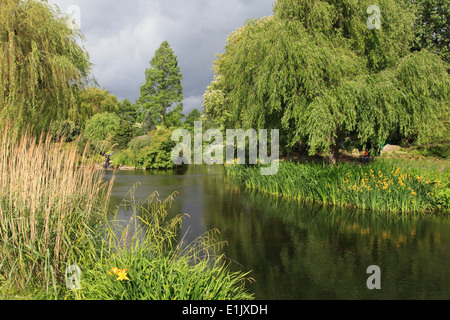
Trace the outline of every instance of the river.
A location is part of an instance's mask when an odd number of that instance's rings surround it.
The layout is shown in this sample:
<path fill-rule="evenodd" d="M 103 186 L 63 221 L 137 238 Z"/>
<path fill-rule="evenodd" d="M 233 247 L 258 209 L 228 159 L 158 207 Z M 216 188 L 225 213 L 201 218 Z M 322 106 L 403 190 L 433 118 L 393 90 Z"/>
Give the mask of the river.
<path fill-rule="evenodd" d="M 188 213 L 190 218 L 186 219 L 181 231 L 187 241 L 192 241 L 207 231 L 216 228 L 220 231 L 219 240 L 227 241 L 228 245 L 224 247 L 223 252 L 231 263 L 232 270 L 251 271 L 250 276 L 257 281 L 248 284 L 248 289 L 254 294 L 256 299 L 269 300 L 293 300 L 392 299 L 450 299 L 450 218 L 444 217 L 410 218 L 310 205 L 270 197 L 249 191 L 227 179 L 223 166 L 192 166 L 182 170 L 166 171 L 149 171 L 137 170 L 116 172 L 110 207 L 116 207 L 136 183 L 140 183 L 135 192 L 135 198 L 144 200 L 156 190 L 162 200 L 175 191 L 180 192 L 171 210 L 172 215 Z M 119 210 L 118 218 L 125 221 L 130 218 L 130 211 Z M 368 266 L 379 266 L 379 277 L 373 280 L 377 274 L 368 273 Z M 370 277 L 370 283 L 380 283 L 380 289 L 369 289 L 367 283 Z M 110 178 L 113 173 L 107 172 L 105 178 Z"/>

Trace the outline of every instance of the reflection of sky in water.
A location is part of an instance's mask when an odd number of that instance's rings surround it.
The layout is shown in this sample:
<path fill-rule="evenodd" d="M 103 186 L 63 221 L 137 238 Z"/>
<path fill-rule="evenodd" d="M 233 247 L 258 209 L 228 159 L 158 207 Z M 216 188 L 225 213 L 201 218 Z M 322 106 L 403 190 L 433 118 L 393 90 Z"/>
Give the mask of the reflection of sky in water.
<path fill-rule="evenodd" d="M 285 201 L 242 190 L 240 186 L 227 182 L 221 166 L 190 166 L 187 170 L 176 172 L 125 171 L 117 173 L 113 190 L 112 207 L 116 206 L 135 183 L 140 182 L 135 193 L 136 200 L 144 200 L 155 191 L 159 193 L 161 201 L 174 192 L 179 192 L 170 211 L 171 216 L 188 213 L 189 218 L 185 219 L 180 235 L 188 243 L 215 227 L 221 232 L 217 239 L 229 242 L 223 251 L 232 263 L 232 268 L 248 271 L 252 271 L 251 275 L 257 281 L 249 287 L 259 299 L 448 299 L 450 295 L 450 224 L 448 218 L 404 218 L 338 209 L 331 209 Z M 382 273 L 382 290 L 367 290 L 367 267 L 372 264 L 379 265 Z M 129 220 L 133 212 L 121 210 L 117 213 L 120 220 Z"/>
<path fill-rule="evenodd" d="M 177 192 L 174 203 L 169 211 L 172 217 L 178 215 L 182 215 L 186 214 L 180 234 L 185 242 L 190 243 L 203 234 L 208 231 L 203 220 L 205 214 L 204 209 L 205 198 L 209 202 L 215 198 L 215 190 L 210 188 L 205 188 L 204 179 L 211 179 L 211 176 L 222 174 L 222 167 L 212 166 L 205 167 L 200 167 L 192 173 L 183 171 L 165 171 L 161 172 L 155 171 L 121 171 L 116 174 L 114 182 L 114 187 L 112 191 L 111 208 L 119 206 L 125 195 L 134 189 L 134 197 L 137 202 L 144 201 L 152 194 L 156 191 L 160 200 L 164 200 L 175 192 Z M 133 215 L 133 210 L 130 206 L 125 211 L 122 205 L 117 212 L 117 218 L 124 227 Z M 108 172 L 104 178 L 109 180 L 113 173 Z"/>

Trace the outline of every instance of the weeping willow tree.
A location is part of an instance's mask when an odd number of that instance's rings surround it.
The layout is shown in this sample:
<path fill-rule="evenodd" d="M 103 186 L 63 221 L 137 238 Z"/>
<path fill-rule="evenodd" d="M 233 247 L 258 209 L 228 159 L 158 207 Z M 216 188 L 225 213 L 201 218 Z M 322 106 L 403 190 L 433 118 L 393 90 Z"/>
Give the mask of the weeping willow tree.
<path fill-rule="evenodd" d="M 377 12 L 368 10 L 374 1 L 357 1 L 279 0 L 274 6 L 274 16 L 249 21 L 229 36 L 224 52 L 214 64 L 215 78 L 204 94 L 204 107 L 208 116 L 223 128 L 251 128 L 280 129 L 282 145 L 287 149 L 299 146 L 306 146 L 310 154 L 320 151 L 328 155 L 332 163 L 336 162 L 342 142 L 347 138 L 352 137 L 363 145 L 370 145 L 375 150 L 396 130 L 405 135 L 415 135 L 420 143 L 446 134 L 449 117 L 449 90 L 450 80 L 444 63 L 435 55 L 425 50 L 411 52 L 411 44 L 414 39 L 413 24 L 415 17 L 404 1 L 386 0 L 378 1 L 380 28 L 368 28 L 376 22 Z"/>
<path fill-rule="evenodd" d="M 46 1 L 30 0 L 0 0 L 0 121 L 13 123 L 16 130 L 20 131 L 29 124 L 38 132 L 47 130 L 50 123 L 55 120 L 67 120 L 70 108 L 76 108 L 76 97 L 78 90 L 86 85 L 91 68 L 88 55 L 78 42 L 84 38 L 80 32 L 69 27 L 67 17 L 63 16 L 59 10 L 49 5 Z"/>

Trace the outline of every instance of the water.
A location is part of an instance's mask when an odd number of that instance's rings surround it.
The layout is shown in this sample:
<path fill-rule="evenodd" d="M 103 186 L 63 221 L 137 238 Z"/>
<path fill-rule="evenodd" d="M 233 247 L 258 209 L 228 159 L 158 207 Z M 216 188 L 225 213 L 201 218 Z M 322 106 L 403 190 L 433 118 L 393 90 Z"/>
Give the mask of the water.
<path fill-rule="evenodd" d="M 116 174 L 111 206 L 117 206 L 134 184 L 140 182 L 140 186 L 136 189 L 135 198 L 143 200 L 155 191 L 159 192 L 161 200 L 176 191 L 180 193 L 171 210 L 172 215 L 188 213 L 190 218 L 185 221 L 181 234 L 190 242 L 210 229 L 217 228 L 220 232 L 220 239 L 229 242 L 223 251 L 230 261 L 233 270 L 251 271 L 250 276 L 257 280 L 247 286 L 257 299 L 278 300 L 323 299 L 450 299 L 450 219 L 434 217 L 422 218 L 406 218 L 340 209 L 333 209 L 284 201 L 248 191 L 227 179 L 222 166 L 191 166 L 183 170 L 165 172 L 157 171 L 121 171 Z M 381 272 L 380 280 L 381 290 L 369 290 L 366 283 L 371 274 L 366 273 L 370 265 L 379 265 Z M 120 210 L 119 219 L 127 220 L 132 214 L 128 211 Z"/>

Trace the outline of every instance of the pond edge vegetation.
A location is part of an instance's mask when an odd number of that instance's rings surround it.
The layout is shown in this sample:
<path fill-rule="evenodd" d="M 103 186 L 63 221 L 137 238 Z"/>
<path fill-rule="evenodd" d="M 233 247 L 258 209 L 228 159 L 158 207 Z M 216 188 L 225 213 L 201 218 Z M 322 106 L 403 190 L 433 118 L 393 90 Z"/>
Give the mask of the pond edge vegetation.
<path fill-rule="evenodd" d="M 427 168 L 423 161 L 412 167 L 399 159 L 390 159 L 380 158 L 373 162 L 363 165 L 340 163 L 334 166 L 309 162 L 302 163 L 291 161 L 281 161 L 278 174 L 271 176 L 264 176 L 259 174 L 259 166 L 230 164 L 226 166 L 226 173 L 233 181 L 243 184 L 247 189 L 256 190 L 267 195 L 286 198 L 292 200 L 330 206 L 338 206 L 356 208 L 375 212 L 393 214 L 409 215 L 428 214 L 449 214 L 450 202 L 449 170 L 445 166 L 439 169 L 432 167 Z"/>
<path fill-rule="evenodd" d="M 190 245 L 177 241 L 184 216 L 168 219 L 167 211 L 174 199 L 175 194 L 161 202 L 155 193 L 142 203 L 135 203 L 132 190 L 121 206 L 131 206 L 134 216 L 124 229 L 119 221 L 110 220 L 109 199 L 114 178 L 107 182 L 103 180 L 103 171 L 85 157 L 78 154 L 75 145 L 63 147 L 53 142 L 50 135 L 35 140 L 29 133 L 17 138 L 7 126 L 1 133 L 2 139 L 0 154 L 0 236 L 2 243 L 0 254 L 0 297 L 7 299 L 19 297 L 29 299 L 131 299 L 186 300 L 219 299 L 225 300 L 236 299 L 242 300 L 254 298 L 245 290 L 245 282 L 252 279 L 246 273 L 229 271 L 227 260 L 216 252 L 226 243 L 216 242 L 214 236 L 215 230 L 210 231 Z M 67 290 L 65 269 L 74 265 L 82 270 L 80 290 Z M 122 271 L 119 277 L 110 274 L 114 267 Z"/>

